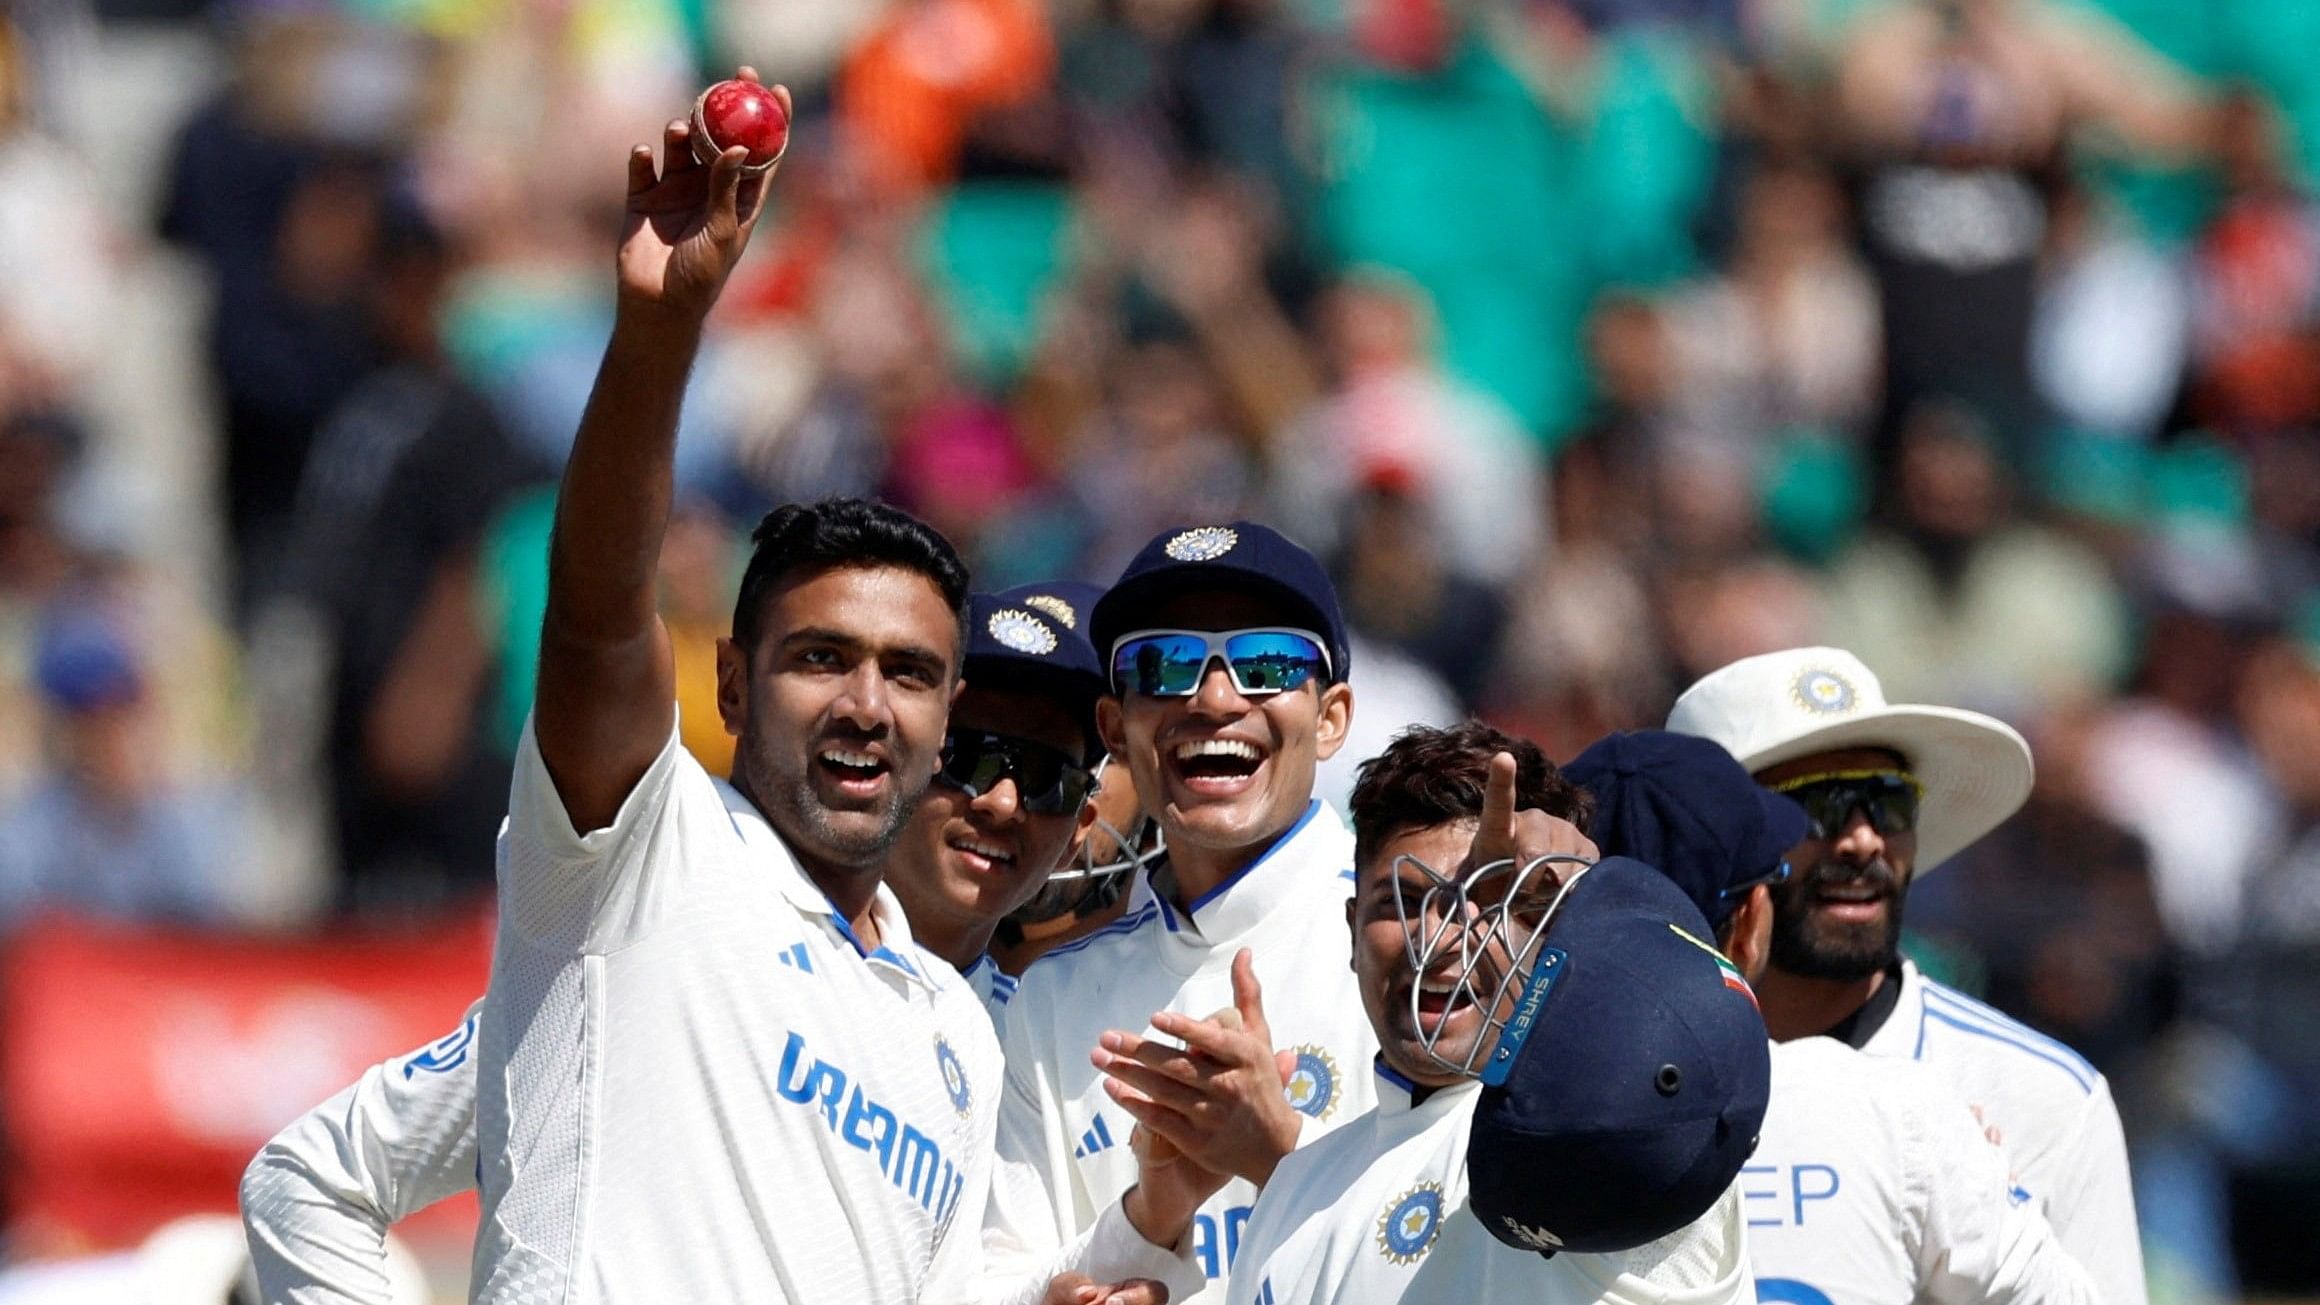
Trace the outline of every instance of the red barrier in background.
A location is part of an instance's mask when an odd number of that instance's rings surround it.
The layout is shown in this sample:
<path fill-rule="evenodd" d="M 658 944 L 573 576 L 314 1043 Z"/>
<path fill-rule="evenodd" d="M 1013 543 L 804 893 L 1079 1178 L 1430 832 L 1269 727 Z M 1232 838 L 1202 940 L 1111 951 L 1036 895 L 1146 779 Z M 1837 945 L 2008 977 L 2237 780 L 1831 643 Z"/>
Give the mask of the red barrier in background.
<path fill-rule="evenodd" d="M 350 934 L 293 940 L 178 932 L 50 916 L 26 926 L 0 947 L 0 1125 L 7 1147 L 5 1182 L 10 1239 L 19 1251 L 41 1256 L 128 1245 L 171 1218 L 199 1211 L 232 1211 L 243 1166 L 272 1134 L 382 1059 L 418 1048 L 451 1031 L 488 980 L 489 920 L 469 920 L 426 933 Z M 400 1230 L 418 1240 L 472 1234 L 475 1204 L 450 1201 Z"/>

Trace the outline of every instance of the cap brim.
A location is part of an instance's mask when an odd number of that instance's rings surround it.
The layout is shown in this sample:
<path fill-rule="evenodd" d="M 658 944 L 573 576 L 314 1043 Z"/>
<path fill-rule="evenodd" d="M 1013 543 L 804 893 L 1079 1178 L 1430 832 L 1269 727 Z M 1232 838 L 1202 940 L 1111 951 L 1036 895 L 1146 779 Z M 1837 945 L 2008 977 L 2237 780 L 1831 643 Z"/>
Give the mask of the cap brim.
<path fill-rule="evenodd" d="M 1091 621 L 1091 634 L 1109 693 L 1112 646 L 1121 636 L 1152 624 L 1143 613 L 1183 592 L 1211 589 L 1247 591 L 1284 606 L 1284 619 L 1273 624 L 1309 629 L 1330 653 L 1332 680 L 1344 679 L 1344 650 L 1335 645 L 1332 628 L 1325 615 L 1293 587 L 1262 571 L 1220 561 L 1150 573 L 1114 587 L 1099 603 Z"/>
<path fill-rule="evenodd" d="M 1942 864 L 2013 815 L 2028 798 L 2034 779 L 2032 755 L 2021 735 L 2002 722 L 1974 712 L 1935 706 L 1905 705 L 1885 708 L 1832 724 L 1738 759 L 1752 774 L 1806 756 L 1849 748 L 1882 747 L 1902 754 L 1923 787 L 1914 873 L 1921 875 Z"/>

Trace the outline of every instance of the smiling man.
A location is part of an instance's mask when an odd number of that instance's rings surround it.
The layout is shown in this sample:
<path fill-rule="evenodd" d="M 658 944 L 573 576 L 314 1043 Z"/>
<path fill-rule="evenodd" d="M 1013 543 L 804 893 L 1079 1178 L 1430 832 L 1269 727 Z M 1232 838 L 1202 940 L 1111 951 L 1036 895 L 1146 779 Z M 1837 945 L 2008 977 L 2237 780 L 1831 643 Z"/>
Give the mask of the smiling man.
<path fill-rule="evenodd" d="M 1095 816 L 1089 761 L 1097 745 L 1093 706 L 1105 687 L 1091 645 L 1035 602 L 1036 592 L 971 596 L 965 662 L 968 683 L 954 704 L 936 778 L 886 858 L 886 876 L 919 944 L 958 969 L 988 1007 L 1005 1000 L 1015 981 L 993 964 L 985 950 L 1000 918 L 1042 887 L 1043 867 L 1071 861 Z M 483 1015 L 479 1003 L 455 1032 L 424 1049 L 385 1062 L 277 1135 L 254 1159 L 243 1181 L 244 1216 L 265 1299 L 299 1305 L 384 1305 L 388 1301 L 387 1228 L 401 1218 L 475 1184 L 477 1077 L 473 1050 Z M 813 963 L 800 943 L 776 954 L 781 966 Z"/>
<path fill-rule="evenodd" d="M 2119 1113 L 2103 1076 L 2067 1047 L 1925 976 L 1898 950 L 1908 886 L 2014 814 L 2031 791 L 2032 763 L 2027 745 L 2013 729 L 1985 715 L 1939 706 L 1887 703 L 1876 676 L 1852 654 L 1833 648 L 1801 648 L 1743 659 L 1703 677 L 1677 700 L 1666 727 L 1720 743 L 1766 786 L 1795 800 L 1813 820 L 1807 838 L 1789 851 L 1792 878 L 1774 891 L 1769 960 L 1758 986 L 1767 1028 L 1778 1041 L 1824 1034 L 1873 1055 L 1905 1057 L 1931 1065 L 1978 1111 L 2013 1163 L 2022 1198 L 2039 1203 L 2069 1253 L 2090 1271 L 2107 1302 L 2136 1305 L 2147 1297 Z"/>
<path fill-rule="evenodd" d="M 1868 1056 L 1826 1037 L 1806 1037 L 1772 1046 L 1770 1105 L 1740 1184 L 1759 1300 L 1787 1305 L 2094 1305 L 2100 1299 L 2084 1269 L 2065 1252 L 2038 1210 L 2013 1198 L 2004 1154 L 1931 1067 L 1901 1058 Z M 1788 872 L 1788 851 L 1805 836 L 1809 817 L 1795 804 L 1762 788 L 1720 747 L 1700 737 L 1639 730 L 1598 740 L 1563 770 L 1598 801 L 1589 832 L 1603 853 L 1650 863 L 1686 894 L 1714 930 L 1717 944 L 1749 982 L 1763 977 L 1772 926 L 1772 894 Z"/>
<path fill-rule="evenodd" d="M 1238 522 L 1165 532 L 1148 543 L 1096 608 L 1092 626 L 1111 678 L 1098 718 L 1114 765 L 1125 765 L 1165 836 L 1166 854 L 1134 887 L 1122 918 L 1032 964 L 999 1021 L 1008 1070 L 1001 1107 L 1000 1166 L 987 1240 L 995 1250 L 1034 1257 L 1075 1242 L 1115 1207 L 1151 1241 L 1179 1247 L 1190 1273 L 1168 1281 L 1177 1303 L 1217 1301 L 1256 1191 L 1283 1154 L 1366 1108 L 1373 1093 L 1361 1069 L 1376 1047 L 1352 984 L 1342 914 L 1351 879 L 1351 840 L 1339 816 L 1313 797 L 1315 767 L 1341 745 L 1353 708 L 1343 623 L 1327 576 L 1312 555 L 1265 526 Z M 1200 1206 L 1187 1238 L 1173 1241 L 1141 1208 L 1138 1154 L 1183 1157 L 1222 1185 Z"/>
<path fill-rule="evenodd" d="M 1353 798 L 1360 886 L 1344 913 L 1361 1002 L 1377 1034 L 1375 1109 L 1284 1160 L 1256 1204 L 1228 1299 L 1260 1305 L 1632 1302 L 1636 1305 L 1712 1305 L 1753 1300 L 1735 1177 L 1753 1144 L 1768 1092 L 1764 1029 L 1749 998 L 1707 942 L 1699 914 L 1663 875 L 1634 860 L 1602 859 L 1569 821 L 1586 819 L 1586 800 L 1534 746 L 1472 721 L 1452 729 L 1412 728 L 1362 768 Z"/>
<path fill-rule="evenodd" d="M 1096 763 L 1102 753 L 1094 713 L 1105 684 L 1091 646 L 1048 614 L 1008 596 L 976 594 L 969 603 L 965 686 L 952 709 L 939 768 L 917 814 L 888 859 L 886 876 L 920 943 L 956 967 L 990 1007 L 1001 1003 L 1016 985 L 989 954 L 1000 921 L 1040 893 L 1054 869 L 1070 861 L 1095 821 Z"/>
<path fill-rule="evenodd" d="M 964 980 L 919 944 L 881 872 L 938 766 L 961 669 L 968 577 L 954 550 L 930 527 L 890 507 L 851 499 L 781 507 L 760 523 L 717 668 L 717 708 L 736 745 L 730 782 L 713 778 L 679 745 L 670 639 L 656 612 L 656 572 L 671 503 L 676 423 L 705 322 L 762 209 L 766 177 L 745 174 L 740 147 L 700 163 L 685 122 L 629 155 L 613 329 L 564 474 L 556 511 L 534 712 L 521 737 L 499 851 L 499 917 L 491 981 L 476 1041 L 481 1208 L 471 1293 L 475 1301 L 954 1301 L 976 1297 L 1000 1071 L 991 1026 Z M 1076 1298 L 1060 1279 L 1048 1296 Z"/>

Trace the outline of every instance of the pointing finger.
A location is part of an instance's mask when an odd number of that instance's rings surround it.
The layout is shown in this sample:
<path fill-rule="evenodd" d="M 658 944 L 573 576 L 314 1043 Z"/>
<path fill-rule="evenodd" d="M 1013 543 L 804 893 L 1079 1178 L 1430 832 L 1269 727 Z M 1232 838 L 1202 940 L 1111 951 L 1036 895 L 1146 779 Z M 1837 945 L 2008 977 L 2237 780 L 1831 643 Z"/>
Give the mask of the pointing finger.
<path fill-rule="evenodd" d="M 1510 753 L 1500 751 L 1492 757 L 1486 782 L 1481 816 L 1471 855 L 1472 866 L 1477 867 L 1513 857 L 1516 851 L 1515 798 L 1516 761 Z"/>
<path fill-rule="evenodd" d="M 1269 1029 L 1264 1016 L 1261 986 L 1254 970 L 1253 950 L 1243 947 L 1235 956 L 1231 971 L 1234 1002 L 1242 1026 L 1270 1043 Z"/>

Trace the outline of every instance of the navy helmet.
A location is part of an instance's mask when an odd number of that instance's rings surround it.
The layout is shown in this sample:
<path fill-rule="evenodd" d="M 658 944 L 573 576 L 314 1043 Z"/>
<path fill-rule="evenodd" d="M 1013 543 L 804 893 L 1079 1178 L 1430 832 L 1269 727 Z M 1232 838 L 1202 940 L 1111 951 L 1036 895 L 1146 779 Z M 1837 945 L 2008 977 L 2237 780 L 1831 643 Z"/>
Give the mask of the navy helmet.
<path fill-rule="evenodd" d="M 1642 862 L 1613 856 L 1581 872 L 1552 918 L 1513 1014 L 1480 1074 L 1484 1085 L 1470 1126 L 1468 1165 L 1471 1209 L 1501 1243 L 1543 1253 L 1625 1251 L 1669 1235 L 1700 1217 L 1724 1194 L 1755 1147 L 1769 1098 L 1769 1042 L 1754 997 L 1737 971 L 1710 942 L 1706 920 L 1674 881 Z"/>

